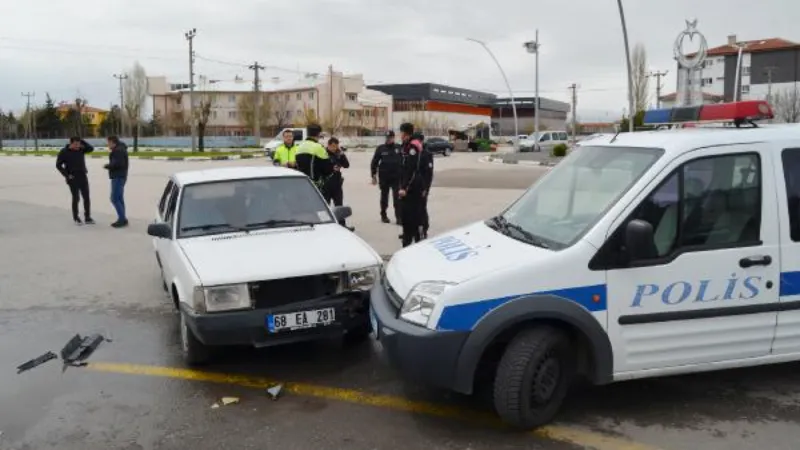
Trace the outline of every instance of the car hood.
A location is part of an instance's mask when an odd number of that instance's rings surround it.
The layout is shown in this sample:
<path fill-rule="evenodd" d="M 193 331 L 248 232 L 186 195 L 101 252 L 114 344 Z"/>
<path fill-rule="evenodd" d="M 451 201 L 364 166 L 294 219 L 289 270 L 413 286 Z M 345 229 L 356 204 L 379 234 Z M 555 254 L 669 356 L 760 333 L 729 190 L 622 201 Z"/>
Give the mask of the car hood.
<path fill-rule="evenodd" d="M 396 253 L 386 266 L 385 271 L 387 280 L 397 294 L 404 298 L 415 285 L 424 281 L 442 281 L 459 283 L 535 259 L 539 259 L 552 255 L 552 251 L 527 244 L 510 238 L 490 228 L 482 221 L 432 238 L 406 248 Z"/>
<path fill-rule="evenodd" d="M 257 230 L 250 233 L 230 233 L 184 239 L 179 240 L 179 245 L 198 276 L 202 284 L 207 286 L 266 280 L 352 270 L 381 264 L 381 258 L 369 245 L 352 232 L 337 224 L 325 224 L 312 227 L 298 227 Z"/>

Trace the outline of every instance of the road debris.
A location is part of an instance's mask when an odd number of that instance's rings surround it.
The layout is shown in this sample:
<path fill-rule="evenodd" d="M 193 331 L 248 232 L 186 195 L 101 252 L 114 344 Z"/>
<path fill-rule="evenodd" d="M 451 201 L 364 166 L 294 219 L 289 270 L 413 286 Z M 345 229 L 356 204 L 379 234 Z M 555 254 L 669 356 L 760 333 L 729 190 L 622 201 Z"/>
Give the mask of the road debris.
<path fill-rule="evenodd" d="M 58 359 L 57 355 L 51 351 L 48 352 L 34 359 L 28 361 L 22 364 L 17 367 L 17 375 L 28 370 L 32 369 L 53 359 Z M 0 436 L 2 433 L 0 431 Z"/>
<path fill-rule="evenodd" d="M 217 409 L 219 408 L 219 404 L 217 403 L 215 403 L 211 405 L 211 409 Z"/>
<path fill-rule="evenodd" d="M 235 397 L 224 397 L 221 399 L 222 405 L 226 406 L 231 404 L 235 404 L 239 402 L 239 398 Z"/>
<path fill-rule="evenodd" d="M 273 401 L 278 399 L 278 398 L 281 393 L 283 388 L 283 384 L 277 384 L 267 389 L 267 392 Z"/>
<path fill-rule="evenodd" d="M 61 356 L 64 362 L 65 367 L 70 366 L 78 367 L 86 365 L 86 361 L 101 343 L 106 340 L 101 334 L 93 334 L 84 338 L 77 333 L 64 347 L 61 351 Z"/>

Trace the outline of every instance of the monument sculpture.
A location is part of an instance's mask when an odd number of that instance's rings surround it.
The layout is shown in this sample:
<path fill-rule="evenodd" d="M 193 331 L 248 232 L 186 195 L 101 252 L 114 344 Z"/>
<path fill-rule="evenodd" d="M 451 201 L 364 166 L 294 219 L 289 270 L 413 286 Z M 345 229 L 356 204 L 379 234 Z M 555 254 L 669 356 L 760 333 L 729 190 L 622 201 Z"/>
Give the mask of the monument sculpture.
<path fill-rule="evenodd" d="M 674 56 L 678 63 L 677 82 L 677 96 L 675 106 L 691 106 L 703 104 L 702 79 L 702 70 L 706 60 L 708 47 L 706 39 L 697 29 L 697 19 L 693 20 L 686 20 L 686 29 L 679 34 L 674 43 Z M 687 37 L 691 43 L 697 38 L 698 48 L 690 53 L 686 53 L 683 47 L 684 42 Z"/>

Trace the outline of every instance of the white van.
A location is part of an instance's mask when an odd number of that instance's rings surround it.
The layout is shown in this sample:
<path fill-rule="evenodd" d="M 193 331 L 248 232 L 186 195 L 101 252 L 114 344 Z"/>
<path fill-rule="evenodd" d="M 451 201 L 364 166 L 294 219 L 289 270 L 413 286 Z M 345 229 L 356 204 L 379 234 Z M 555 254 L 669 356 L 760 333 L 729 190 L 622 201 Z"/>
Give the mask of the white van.
<path fill-rule="evenodd" d="M 524 152 L 529 151 L 541 151 L 550 152 L 552 148 L 559 144 L 569 145 L 569 134 L 565 131 L 543 131 L 539 133 L 538 144 L 534 134 L 529 135 L 526 139 L 520 141 L 520 151 Z"/>
<path fill-rule="evenodd" d="M 800 360 L 800 125 L 768 125 L 764 128 L 704 128 L 628 133 L 598 138 L 574 151 L 498 216 L 421 242 L 395 253 L 371 295 L 371 324 L 385 356 L 407 376 L 468 395 L 482 386 L 493 390 L 494 408 L 506 422 L 524 428 L 542 425 L 553 419 L 575 377 L 580 375 L 597 384 L 640 378 L 697 372 Z M 764 102 L 742 102 L 735 104 L 702 106 L 693 118 L 730 116 L 738 121 L 773 116 Z"/>

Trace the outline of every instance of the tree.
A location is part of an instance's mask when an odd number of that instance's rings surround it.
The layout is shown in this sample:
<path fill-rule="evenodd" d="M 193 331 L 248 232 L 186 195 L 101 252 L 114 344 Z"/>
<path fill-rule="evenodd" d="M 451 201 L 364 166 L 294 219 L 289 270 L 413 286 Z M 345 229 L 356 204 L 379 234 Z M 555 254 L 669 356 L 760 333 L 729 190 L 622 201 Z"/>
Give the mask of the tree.
<path fill-rule="evenodd" d="M 648 67 L 646 50 L 643 44 L 637 43 L 633 50 L 631 60 L 632 79 L 634 100 L 634 106 L 637 112 L 644 111 L 648 108 L 649 98 L 649 86 Z"/>
<path fill-rule="evenodd" d="M 775 115 L 781 122 L 790 123 L 795 123 L 800 122 L 800 93 L 797 86 L 796 83 L 793 89 L 782 90 L 777 92 L 772 95 L 772 103 Z"/>
<path fill-rule="evenodd" d="M 255 127 L 255 93 L 248 95 L 243 95 L 239 96 L 239 100 L 237 105 L 239 113 L 241 119 L 249 130 L 253 130 Z M 261 96 L 259 108 L 259 129 L 263 132 L 264 128 L 268 126 L 271 113 L 271 106 L 268 96 L 263 93 L 260 93 Z"/>
<path fill-rule="evenodd" d="M 204 152 L 204 143 L 205 133 L 211 113 L 213 98 L 212 93 L 209 92 L 209 84 L 207 77 L 200 76 L 200 92 L 195 91 L 195 98 L 199 100 L 196 106 L 192 104 L 192 115 L 197 124 L 198 146 L 198 152 Z"/>
<path fill-rule="evenodd" d="M 44 106 L 38 110 L 35 122 L 36 122 L 37 134 L 38 136 L 51 138 L 58 137 L 63 137 L 64 130 L 64 126 L 59 115 L 52 99 L 48 93 L 46 96 L 46 100 Z"/>
<path fill-rule="evenodd" d="M 119 131 L 121 125 L 122 115 L 121 109 L 119 105 L 113 105 L 108 114 L 104 118 L 100 125 L 100 134 L 104 136 L 109 136 L 115 134 L 117 129 Z"/>
<path fill-rule="evenodd" d="M 64 130 L 75 136 L 85 136 L 87 128 L 83 113 L 88 100 L 78 97 L 62 119 Z"/>
<path fill-rule="evenodd" d="M 147 97 L 147 76 L 145 70 L 138 61 L 135 61 L 126 78 L 123 86 L 125 102 L 124 107 L 128 120 L 132 124 L 133 138 L 133 151 L 138 152 L 138 140 L 142 118 L 142 113 Z"/>
<path fill-rule="evenodd" d="M 290 113 L 288 110 L 289 94 L 280 93 L 273 96 L 273 112 L 278 130 L 281 130 L 289 125 L 288 119 Z"/>
<path fill-rule="evenodd" d="M 304 104 L 303 109 L 303 115 L 297 120 L 293 122 L 296 127 L 306 127 L 311 124 L 318 124 L 319 120 L 315 108 L 310 108 Z"/>

